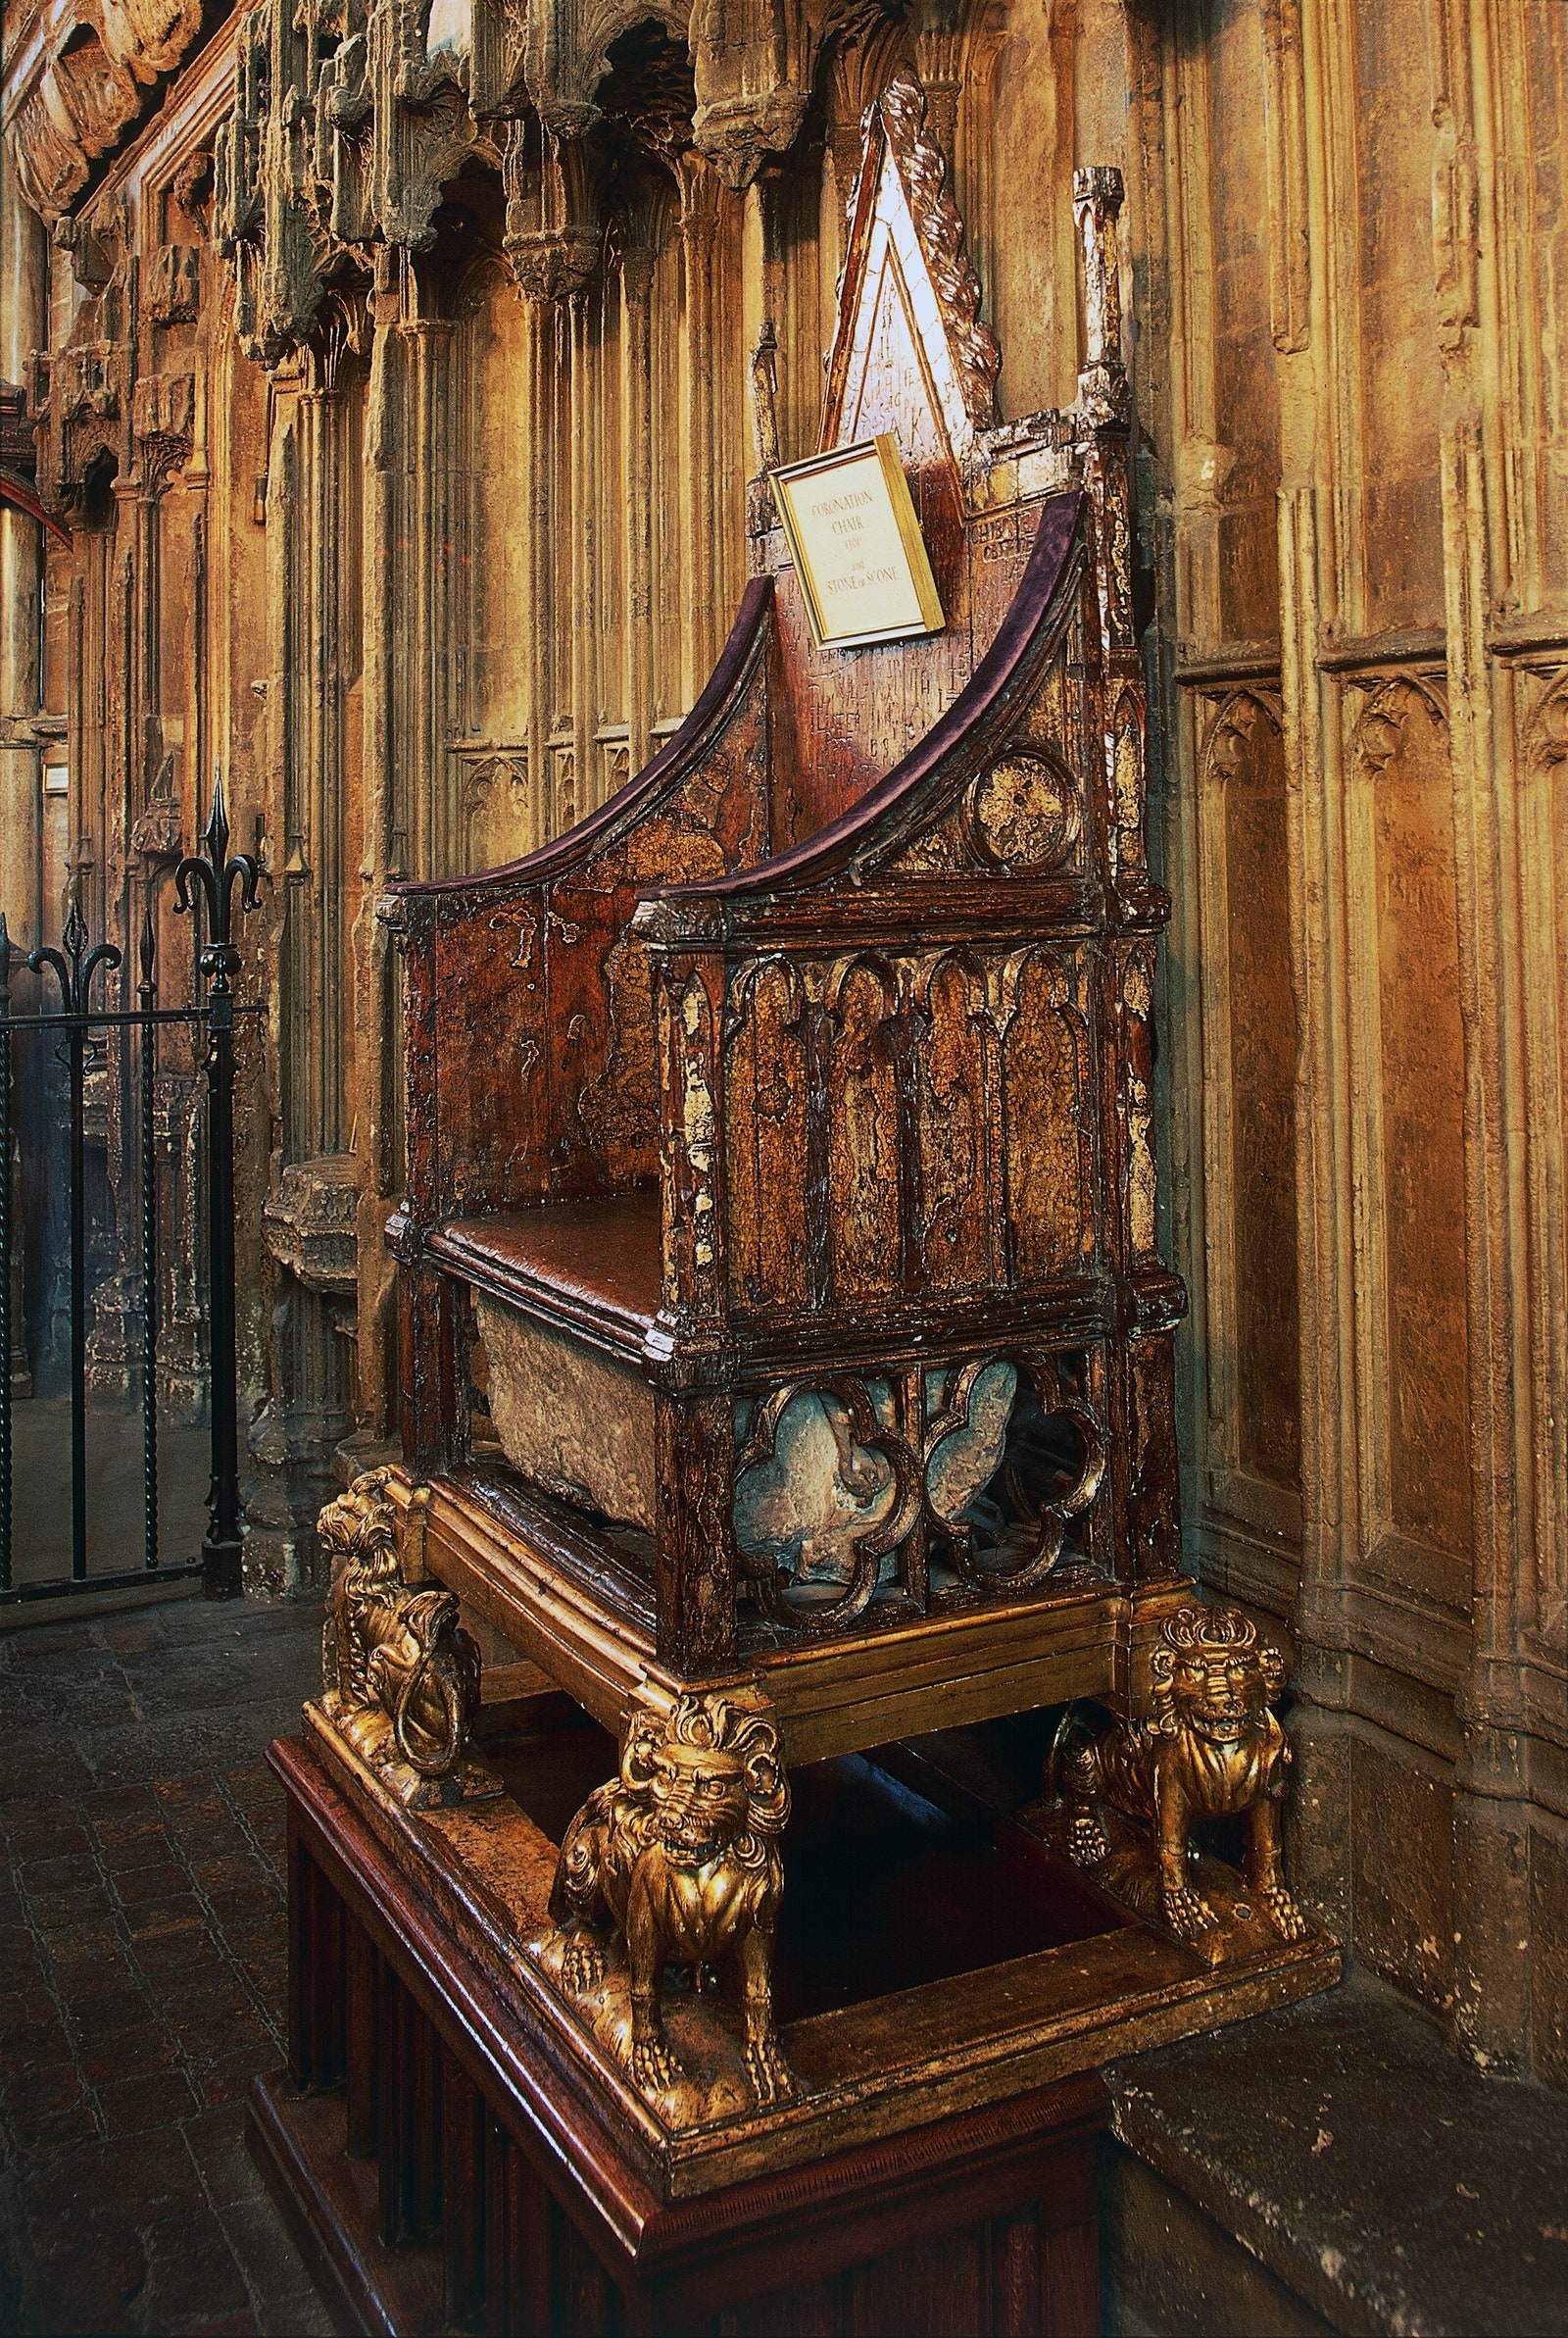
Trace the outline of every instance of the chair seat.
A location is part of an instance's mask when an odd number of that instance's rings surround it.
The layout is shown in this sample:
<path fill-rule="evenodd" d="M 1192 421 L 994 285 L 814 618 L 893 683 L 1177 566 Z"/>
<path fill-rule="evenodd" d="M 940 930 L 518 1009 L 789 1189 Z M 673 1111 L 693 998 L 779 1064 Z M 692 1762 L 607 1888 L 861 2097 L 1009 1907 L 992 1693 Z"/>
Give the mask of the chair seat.
<path fill-rule="evenodd" d="M 428 1251 L 442 1265 L 478 1289 L 626 1358 L 640 1358 L 661 1300 L 660 1195 L 654 1186 L 592 1199 L 543 1205 L 522 1211 L 450 1222 L 429 1238 Z"/>

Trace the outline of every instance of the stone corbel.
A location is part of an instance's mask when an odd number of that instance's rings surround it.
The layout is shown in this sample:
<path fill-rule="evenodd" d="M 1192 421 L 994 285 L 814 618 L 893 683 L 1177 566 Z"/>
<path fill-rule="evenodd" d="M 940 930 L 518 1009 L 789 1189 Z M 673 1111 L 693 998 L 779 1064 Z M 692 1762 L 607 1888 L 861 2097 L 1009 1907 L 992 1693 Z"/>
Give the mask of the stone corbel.
<path fill-rule="evenodd" d="M 698 0 L 692 15 L 690 38 L 697 100 L 693 143 L 737 193 L 752 184 L 767 156 L 784 154 L 793 145 L 809 102 L 815 43 L 801 0 Z"/>
<path fill-rule="evenodd" d="M 600 263 L 604 245 L 600 158 L 582 139 L 564 140 L 531 123 L 509 123 L 502 170 L 507 199 L 504 250 L 514 277 L 525 298 L 540 302 L 564 300 L 582 290 Z"/>
<path fill-rule="evenodd" d="M 158 496 L 189 458 L 194 441 L 195 380 L 192 374 L 144 375 L 134 384 L 131 427 L 145 489 L 150 494 Z"/>
<path fill-rule="evenodd" d="M 358 1265 L 357 1216 L 361 1185 L 358 1160 L 347 1155 L 319 1158 L 286 1167 L 263 1208 L 263 1232 L 268 1252 L 306 1287 L 320 1294 L 353 1294 L 357 1288 Z"/>

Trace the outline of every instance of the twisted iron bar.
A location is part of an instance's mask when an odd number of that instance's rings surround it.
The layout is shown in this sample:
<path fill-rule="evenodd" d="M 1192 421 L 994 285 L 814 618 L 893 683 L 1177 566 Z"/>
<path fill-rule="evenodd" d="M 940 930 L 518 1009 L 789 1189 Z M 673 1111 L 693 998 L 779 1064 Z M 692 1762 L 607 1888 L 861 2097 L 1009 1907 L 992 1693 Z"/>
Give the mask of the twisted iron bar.
<path fill-rule="evenodd" d="M 150 1019 L 157 1005 L 156 931 L 149 903 L 140 939 L 138 1000 L 146 1018 L 140 1025 L 141 1195 L 142 1214 L 144 1564 L 149 1572 L 157 1568 L 159 1540 L 159 1475 L 157 1358 L 159 1327 L 158 1196 L 155 1123 L 156 1025 Z"/>
<path fill-rule="evenodd" d="M 239 1495 L 234 1284 L 233 1115 L 234 1036 L 232 982 L 241 963 L 230 929 L 235 885 L 243 913 L 256 909 L 262 872 L 254 856 L 229 853 L 229 827 L 220 778 L 217 778 L 204 838 L 205 854 L 182 857 L 175 871 L 175 912 L 191 912 L 199 899 L 205 912 L 206 935 L 198 959 L 200 972 L 211 984 L 207 1007 L 210 1043 L 206 1067 L 208 1089 L 208 1210 L 212 1420 L 212 1475 L 209 1496 L 210 1525 L 203 1544 L 204 1589 L 210 1599 L 237 1597 L 243 1592 L 241 1500 Z"/>
<path fill-rule="evenodd" d="M 73 1581 L 84 1583 L 87 1573 L 86 1430 L 86 1317 L 85 1074 L 87 1063 L 99 1050 L 87 1031 L 92 980 L 99 969 L 118 970 L 122 956 L 117 945 L 105 941 L 89 948 L 89 933 L 76 887 L 73 893 L 61 949 L 43 945 L 29 953 L 27 964 L 33 972 L 54 971 L 60 990 L 62 1014 L 72 1019 L 65 1038 L 70 1103 L 70 1221 Z"/>

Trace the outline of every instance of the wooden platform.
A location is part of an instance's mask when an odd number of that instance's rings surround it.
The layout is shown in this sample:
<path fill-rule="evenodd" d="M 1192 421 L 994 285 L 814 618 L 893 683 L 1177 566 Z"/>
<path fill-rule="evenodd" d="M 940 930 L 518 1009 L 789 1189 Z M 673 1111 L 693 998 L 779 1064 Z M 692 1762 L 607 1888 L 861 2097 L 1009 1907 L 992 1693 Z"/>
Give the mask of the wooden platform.
<path fill-rule="evenodd" d="M 1101 2061 L 1322 1988 L 1337 1972 L 1337 1953 L 1320 1939 L 1220 1970 L 1128 1919 L 1003 1811 L 986 1809 L 986 1748 L 961 1778 L 940 1742 L 799 1770 L 776 1980 L 782 2044 L 808 2092 L 796 2102 L 671 2130 L 638 2094 L 575 2011 L 555 1996 L 526 1944 L 542 1923 L 558 1835 L 578 1797 L 613 1765 L 612 1742 L 558 1697 L 551 1726 L 485 1749 L 510 1793 L 412 1819 L 316 1732 L 271 1749 L 290 1805 L 291 2071 L 256 2088 L 252 2149 L 344 2326 L 400 2332 L 652 2330 L 1065 2332 L 1097 2328 L 1096 2138 L 1103 2119 Z M 686 1997 L 667 2010 L 672 2038 L 711 2054 L 726 2011 Z"/>

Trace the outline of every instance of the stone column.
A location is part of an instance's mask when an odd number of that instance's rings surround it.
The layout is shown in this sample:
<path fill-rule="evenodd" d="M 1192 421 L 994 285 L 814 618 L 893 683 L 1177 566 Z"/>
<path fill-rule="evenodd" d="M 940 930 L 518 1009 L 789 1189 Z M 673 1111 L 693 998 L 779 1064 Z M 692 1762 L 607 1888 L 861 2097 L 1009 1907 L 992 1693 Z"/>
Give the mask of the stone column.
<path fill-rule="evenodd" d="M 525 298 L 526 385 L 519 404 L 527 431 L 530 500 L 521 553 L 524 591 L 520 613 L 523 639 L 520 650 L 527 672 L 526 732 L 528 794 L 532 823 L 531 848 L 542 846 L 558 829 L 553 771 L 549 747 L 550 720 L 545 631 L 551 600 L 549 545 L 554 514 L 554 470 L 551 423 L 553 316 L 550 304 Z"/>
<path fill-rule="evenodd" d="M 652 581 L 653 496 L 651 290 L 657 255 L 652 247 L 631 245 L 623 242 L 620 271 L 623 323 L 623 416 L 625 442 L 625 589 L 626 692 L 630 773 L 638 772 L 649 759 L 654 686 Z"/>
<path fill-rule="evenodd" d="M 604 791 L 595 735 L 598 719 L 595 621 L 597 587 L 594 423 L 595 352 L 592 345 L 589 290 L 581 288 L 571 291 L 567 312 L 569 362 L 569 516 L 570 585 L 572 606 L 569 687 L 574 787 L 571 821 L 580 820 L 598 806 Z"/>
<path fill-rule="evenodd" d="M 715 172 L 691 155 L 681 162 L 681 230 L 685 278 L 682 421 L 687 501 L 684 553 L 687 592 L 685 705 L 692 706 L 711 671 L 717 648 L 718 531 L 723 522 L 716 492 L 714 413 L 715 315 L 714 266 L 721 185 Z"/>
<path fill-rule="evenodd" d="M 0 506 L 0 899 L 13 948 L 25 953 L 47 937 L 39 930 L 42 902 L 42 817 L 40 753 L 31 726 L 42 709 L 40 622 L 42 552 L 38 522 L 8 507 Z M 47 262 L 42 224 L 22 198 L 9 141 L 0 141 L 0 379 L 25 384 L 30 353 L 46 343 Z M 12 1257 L 12 1357 L 0 1359 L 16 1394 L 31 1393 L 23 1305 L 23 1243 L 18 1240 Z M 24 971 L 12 977 L 13 1007 L 24 1007 L 31 978 Z M 14 1229 L 21 1195 L 13 1191 Z"/>
<path fill-rule="evenodd" d="M 47 938 L 39 928 L 42 883 L 40 757 L 30 726 L 42 710 L 40 657 L 41 532 L 36 522 L 8 507 L 0 507 L 0 867 L 6 872 L 0 898 L 14 947 L 25 952 Z M 26 382 L 31 353 L 47 346 L 47 257 L 43 225 L 23 199 L 9 142 L 0 142 L 0 378 L 19 384 Z"/>

